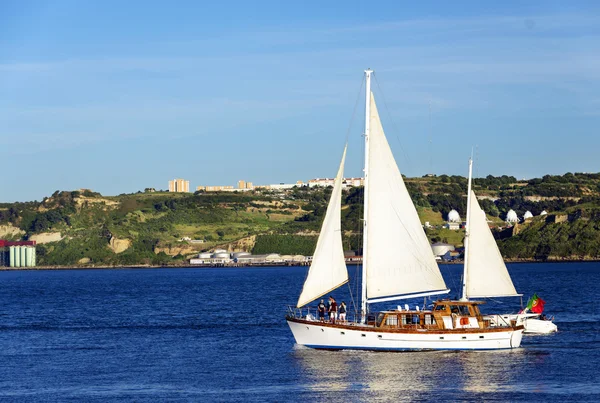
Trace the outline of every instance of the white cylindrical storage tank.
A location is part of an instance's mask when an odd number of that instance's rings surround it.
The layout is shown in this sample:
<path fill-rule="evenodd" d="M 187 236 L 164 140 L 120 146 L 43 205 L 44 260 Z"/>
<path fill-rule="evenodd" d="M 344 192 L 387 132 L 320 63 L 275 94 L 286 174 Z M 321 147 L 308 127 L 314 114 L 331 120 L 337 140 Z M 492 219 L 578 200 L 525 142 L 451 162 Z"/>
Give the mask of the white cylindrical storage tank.
<path fill-rule="evenodd" d="M 26 246 L 24 247 L 23 247 L 25 254 L 25 261 L 23 262 L 23 266 L 26 267 L 30 267 L 31 263 L 31 248 L 27 246 Z"/>
<path fill-rule="evenodd" d="M 22 247 L 18 246 L 15 246 L 14 258 L 14 263 L 13 267 L 21 267 L 20 248 Z"/>
<path fill-rule="evenodd" d="M 10 246 L 9 249 L 9 267 L 15 267 L 15 252 L 16 254 L 15 246 Z"/>
<path fill-rule="evenodd" d="M 540 216 L 547 215 L 548 214 L 544 209 L 540 214 Z"/>
<path fill-rule="evenodd" d="M 25 267 L 26 265 L 26 247 L 24 246 L 20 246 L 20 251 L 21 267 Z"/>
<path fill-rule="evenodd" d="M 202 252 L 204 253 L 199 253 L 198 258 L 202 259 L 206 259 L 211 257 L 212 255 L 212 253 L 208 252 Z"/>
<path fill-rule="evenodd" d="M 232 254 L 232 258 L 235 259 L 239 257 L 249 256 L 252 255 L 248 252 L 235 252 Z"/>
<path fill-rule="evenodd" d="M 432 251 L 435 256 L 442 256 L 448 252 L 448 251 L 452 251 L 456 249 L 455 248 L 454 245 L 444 243 L 440 242 L 438 242 L 432 245 L 431 244 Z"/>
<path fill-rule="evenodd" d="M 226 250 L 222 249 L 216 249 L 215 248 L 214 253 L 222 253 L 227 252 Z"/>
<path fill-rule="evenodd" d="M 220 252 L 216 253 L 213 253 L 212 257 L 215 258 L 229 259 L 230 258 L 230 254 L 227 252 Z"/>
<path fill-rule="evenodd" d="M 448 222 L 461 222 L 461 219 L 459 214 L 456 210 L 452 209 L 448 214 Z"/>
<path fill-rule="evenodd" d="M 36 250 L 35 246 L 28 246 L 27 248 L 26 246 L 27 267 L 34 267 L 35 265 L 34 263 Z"/>
<path fill-rule="evenodd" d="M 518 222 L 518 218 L 516 212 L 512 209 L 508 211 L 506 218 L 506 222 L 510 223 L 514 223 Z"/>
<path fill-rule="evenodd" d="M 31 267 L 36 267 L 37 261 L 37 250 L 35 246 L 32 247 L 33 251 L 32 258 L 32 263 Z"/>
<path fill-rule="evenodd" d="M 524 220 L 525 218 L 525 220 L 533 217 L 533 215 L 530 211 L 526 211 L 523 217 Z"/>

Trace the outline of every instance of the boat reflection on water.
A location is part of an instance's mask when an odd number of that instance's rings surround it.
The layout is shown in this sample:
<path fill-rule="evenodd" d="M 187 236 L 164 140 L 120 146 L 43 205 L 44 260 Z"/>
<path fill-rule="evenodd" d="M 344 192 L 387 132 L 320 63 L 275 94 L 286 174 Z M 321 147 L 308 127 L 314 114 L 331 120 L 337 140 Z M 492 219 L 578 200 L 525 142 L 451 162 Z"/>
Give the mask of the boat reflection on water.
<path fill-rule="evenodd" d="M 526 351 L 522 349 L 515 350 L 489 351 L 472 354 L 462 353 L 457 355 L 459 362 L 456 367 L 460 369 L 463 382 L 462 389 L 467 392 L 488 394 L 495 392 L 505 392 L 513 389 L 520 381 L 517 377 L 519 367 L 524 364 Z"/>
<path fill-rule="evenodd" d="M 366 398 L 370 400 L 396 401 L 434 398 L 441 393 L 447 397 L 455 394 L 458 399 L 461 393 L 469 393 L 469 396 L 491 397 L 496 393 L 514 389 L 508 385 L 518 384 L 519 380 L 514 378 L 518 372 L 515 367 L 523 364 L 524 358 L 523 349 L 512 350 L 473 352 L 440 351 L 389 353 L 345 350 L 341 351 L 325 351 L 296 346 L 293 352 L 294 359 L 300 367 L 303 389 L 310 392 L 318 392 L 322 398 L 322 393 L 332 392 L 331 398 L 343 400 L 343 396 L 355 399 Z"/>
<path fill-rule="evenodd" d="M 329 391 L 336 392 L 352 389 L 356 381 L 356 375 L 351 363 L 352 358 L 348 352 L 339 352 L 316 350 L 299 345 L 295 345 L 293 353 L 294 359 L 301 367 L 299 373 L 302 374 L 302 383 L 305 388 L 312 391 L 321 393 Z"/>

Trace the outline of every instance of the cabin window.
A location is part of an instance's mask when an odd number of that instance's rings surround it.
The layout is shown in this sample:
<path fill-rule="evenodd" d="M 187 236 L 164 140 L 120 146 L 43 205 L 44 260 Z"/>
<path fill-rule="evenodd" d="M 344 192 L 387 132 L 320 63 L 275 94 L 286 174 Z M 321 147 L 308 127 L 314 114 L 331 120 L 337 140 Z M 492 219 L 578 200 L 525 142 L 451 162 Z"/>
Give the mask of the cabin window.
<path fill-rule="evenodd" d="M 460 314 L 464 316 L 468 316 L 470 315 L 469 311 L 469 307 L 465 305 L 461 305 L 460 307 L 459 305 L 459 310 Z"/>
<path fill-rule="evenodd" d="M 446 310 L 446 306 L 444 305 L 437 305 L 435 308 L 436 311 L 444 311 Z"/>
<path fill-rule="evenodd" d="M 420 324 L 420 318 L 418 314 L 408 314 L 406 315 L 401 315 L 402 317 L 402 325 Z"/>
<path fill-rule="evenodd" d="M 379 313 L 377 317 L 376 324 L 377 327 L 381 326 L 382 323 L 385 316 L 385 314 L 383 313 Z"/>
<path fill-rule="evenodd" d="M 427 325 L 431 325 L 435 324 L 435 320 L 433 316 L 434 315 L 428 314 L 427 313 L 424 317 L 424 324 Z"/>
<path fill-rule="evenodd" d="M 398 319 L 397 315 L 388 315 L 386 319 L 386 325 L 391 326 L 397 326 L 398 324 Z"/>

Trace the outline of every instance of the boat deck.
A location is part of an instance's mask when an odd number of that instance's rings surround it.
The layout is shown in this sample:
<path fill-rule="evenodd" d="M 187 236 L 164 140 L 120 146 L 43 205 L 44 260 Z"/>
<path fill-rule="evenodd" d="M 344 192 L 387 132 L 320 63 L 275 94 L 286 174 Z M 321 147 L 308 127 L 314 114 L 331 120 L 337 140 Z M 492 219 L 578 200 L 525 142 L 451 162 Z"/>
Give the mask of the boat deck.
<path fill-rule="evenodd" d="M 333 320 L 321 320 L 311 313 L 311 308 L 307 308 L 305 314 L 302 309 L 290 308 L 288 312 L 287 319 L 294 322 L 312 324 L 327 327 L 373 331 L 398 332 L 402 333 L 411 332 L 477 332 L 488 331 L 493 332 L 503 329 L 511 328 L 516 330 L 524 327 L 515 321 L 499 319 L 493 320 L 481 314 L 478 306 L 483 302 L 473 301 L 458 301 L 442 300 L 436 302 L 431 310 L 404 310 L 400 309 L 384 311 L 368 314 L 367 319 L 363 324 L 359 315 L 354 314 L 354 320 L 345 321 Z"/>

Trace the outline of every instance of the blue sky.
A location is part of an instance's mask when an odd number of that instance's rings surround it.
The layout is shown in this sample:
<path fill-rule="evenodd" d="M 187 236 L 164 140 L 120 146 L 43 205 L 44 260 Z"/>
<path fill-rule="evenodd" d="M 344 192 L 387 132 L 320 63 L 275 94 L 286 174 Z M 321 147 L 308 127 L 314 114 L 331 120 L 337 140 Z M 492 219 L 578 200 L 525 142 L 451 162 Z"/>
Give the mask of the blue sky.
<path fill-rule="evenodd" d="M 376 70 L 375 92 L 384 127 L 402 172 L 413 177 L 429 172 L 466 175 L 470 149 L 476 145 L 475 172 L 477 176 L 509 174 L 522 178 L 569 172 L 598 172 L 600 141 L 600 4 L 593 2 L 415 2 L 275 2 L 29 1 L 0 1 L 0 147 L 4 174 L 0 178 L 0 201 L 38 200 L 54 191 L 90 188 L 108 195 L 133 192 L 149 187 L 167 189 L 167 180 L 181 176 L 196 185 L 234 185 L 240 178 L 259 184 L 287 182 L 334 175 L 346 136 L 349 132 L 347 176 L 360 176 L 362 160 L 362 103 L 352 117 L 365 67 Z"/>

